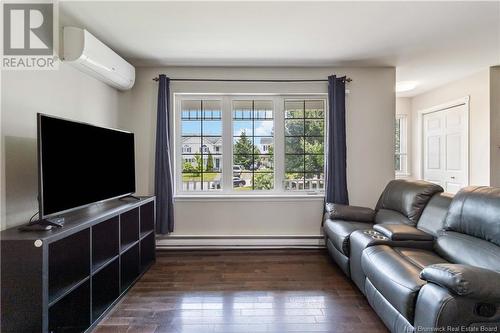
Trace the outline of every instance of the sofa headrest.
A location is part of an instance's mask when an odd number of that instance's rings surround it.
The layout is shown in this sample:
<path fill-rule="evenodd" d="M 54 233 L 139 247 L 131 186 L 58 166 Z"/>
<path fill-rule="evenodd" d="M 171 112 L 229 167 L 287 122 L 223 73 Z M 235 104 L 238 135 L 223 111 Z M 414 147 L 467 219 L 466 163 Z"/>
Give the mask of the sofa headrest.
<path fill-rule="evenodd" d="M 500 188 L 481 186 L 477 187 L 467 187 L 458 192 L 453 199 L 449 209 L 445 224 L 445 229 L 479 238 L 493 243 L 500 246 Z"/>
<path fill-rule="evenodd" d="M 417 228 L 435 236 L 438 236 L 439 231 L 441 231 L 444 227 L 445 222 L 449 207 L 453 198 L 453 195 L 449 193 L 439 193 L 434 195 L 425 207 L 421 215 L 417 225 Z"/>
<path fill-rule="evenodd" d="M 414 224 L 418 222 L 423 210 L 430 199 L 437 193 L 443 192 L 443 188 L 440 186 L 426 181 L 404 180 L 392 180 L 386 187 L 379 200 L 376 207 L 376 210 L 385 209 L 397 211 L 405 216 Z"/>

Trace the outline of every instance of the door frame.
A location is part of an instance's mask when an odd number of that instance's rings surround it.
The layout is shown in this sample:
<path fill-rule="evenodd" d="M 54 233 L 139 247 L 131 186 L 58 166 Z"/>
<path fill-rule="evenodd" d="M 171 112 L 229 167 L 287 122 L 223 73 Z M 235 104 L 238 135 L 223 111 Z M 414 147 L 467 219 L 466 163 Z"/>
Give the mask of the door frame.
<path fill-rule="evenodd" d="M 424 130 L 424 115 L 446 110 L 455 107 L 464 105 L 466 108 L 466 140 L 467 144 L 465 145 L 466 150 L 467 162 L 465 165 L 466 170 L 466 186 L 470 185 L 470 97 L 468 94 L 467 96 L 441 104 L 428 108 L 417 111 L 418 136 L 417 155 L 419 159 L 418 173 L 417 178 L 424 179 L 424 140 L 423 136 Z"/>

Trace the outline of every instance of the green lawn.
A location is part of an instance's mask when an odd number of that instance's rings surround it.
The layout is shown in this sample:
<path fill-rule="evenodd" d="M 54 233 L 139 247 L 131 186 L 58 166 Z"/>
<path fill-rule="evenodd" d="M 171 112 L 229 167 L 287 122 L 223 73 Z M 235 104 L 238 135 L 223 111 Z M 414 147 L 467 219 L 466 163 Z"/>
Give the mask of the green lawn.
<path fill-rule="evenodd" d="M 242 187 L 236 187 L 233 189 L 240 191 L 245 191 L 252 190 L 252 187 L 248 185 L 246 185 Z"/>
<path fill-rule="evenodd" d="M 184 173 L 182 177 L 182 180 L 185 181 L 201 181 L 201 174 L 193 173 Z M 213 181 L 221 173 L 203 173 L 203 181 Z"/>

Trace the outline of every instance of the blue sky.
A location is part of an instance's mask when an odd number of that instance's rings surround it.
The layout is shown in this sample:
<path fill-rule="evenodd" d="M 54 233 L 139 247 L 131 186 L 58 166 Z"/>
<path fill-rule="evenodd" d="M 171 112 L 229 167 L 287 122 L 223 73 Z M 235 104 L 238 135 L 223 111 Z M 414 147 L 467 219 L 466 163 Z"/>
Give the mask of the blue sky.
<path fill-rule="evenodd" d="M 233 121 L 233 136 L 239 136 L 244 130 L 247 135 L 264 136 L 273 136 L 273 120 L 267 120 L 265 121 L 255 121 L 254 127 L 256 132 L 254 134 L 252 130 L 252 121 Z M 185 136 L 189 136 L 191 135 L 196 136 L 201 134 L 201 122 L 198 120 L 182 120 L 182 126 L 181 135 Z M 222 136 L 222 120 L 217 120 L 213 121 L 203 120 L 203 135 L 213 135 Z"/>

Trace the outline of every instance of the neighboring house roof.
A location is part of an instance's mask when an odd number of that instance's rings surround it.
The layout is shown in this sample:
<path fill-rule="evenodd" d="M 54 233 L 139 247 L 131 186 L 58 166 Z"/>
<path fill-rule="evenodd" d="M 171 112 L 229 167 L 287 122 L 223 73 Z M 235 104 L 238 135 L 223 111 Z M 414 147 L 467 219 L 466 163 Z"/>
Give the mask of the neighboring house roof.
<path fill-rule="evenodd" d="M 222 138 L 220 137 L 203 137 L 203 144 L 220 145 L 222 144 Z M 200 137 L 182 137 L 182 144 L 199 144 L 200 142 Z"/>
<path fill-rule="evenodd" d="M 268 145 L 273 143 L 273 138 L 269 137 L 262 137 L 264 138 L 260 138 L 260 144 L 262 145 L 266 145 L 264 144 Z"/>

